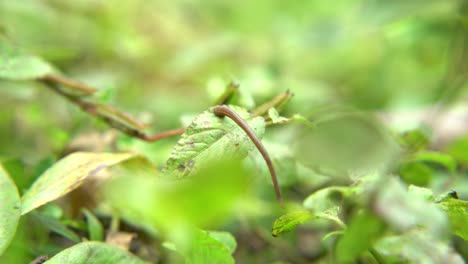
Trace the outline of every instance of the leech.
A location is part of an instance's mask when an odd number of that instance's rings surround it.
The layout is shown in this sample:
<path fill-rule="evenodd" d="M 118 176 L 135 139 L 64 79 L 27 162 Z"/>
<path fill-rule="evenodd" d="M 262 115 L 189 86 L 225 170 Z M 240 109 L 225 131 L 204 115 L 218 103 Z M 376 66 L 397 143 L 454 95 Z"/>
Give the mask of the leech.
<path fill-rule="evenodd" d="M 232 110 L 226 105 L 219 105 L 214 108 L 214 114 L 219 117 L 227 116 L 235 122 L 238 126 L 244 130 L 244 131 L 249 137 L 255 145 L 263 157 L 267 165 L 271 175 L 272 180 L 278 201 L 283 208 L 283 200 L 281 192 L 279 186 L 276 174 L 271 159 L 260 140 L 257 137 L 253 130 L 249 126 L 237 113 Z"/>

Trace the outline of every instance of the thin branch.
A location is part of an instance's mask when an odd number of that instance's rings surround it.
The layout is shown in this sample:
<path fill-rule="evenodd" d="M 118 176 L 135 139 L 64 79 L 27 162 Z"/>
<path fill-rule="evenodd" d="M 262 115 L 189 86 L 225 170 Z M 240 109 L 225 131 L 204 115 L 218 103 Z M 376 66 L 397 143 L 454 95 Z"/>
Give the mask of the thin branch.
<path fill-rule="evenodd" d="M 152 135 L 144 135 L 143 137 L 139 137 L 143 140 L 150 142 L 156 141 L 165 138 L 175 136 L 183 134 L 186 130 L 186 128 L 180 128 L 176 129 L 162 132 Z"/>
<path fill-rule="evenodd" d="M 384 258 L 380 255 L 380 253 L 373 248 L 370 248 L 369 251 L 370 253 L 374 258 L 378 264 L 386 264 L 386 262 Z"/>
<path fill-rule="evenodd" d="M 239 84 L 233 81 L 231 81 L 228 85 L 225 91 L 216 101 L 214 105 L 218 105 L 227 104 L 234 95 L 238 92 Z"/>
<path fill-rule="evenodd" d="M 256 108 L 253 112 L 253 116 L 261 116 L 268 112 L 269 109 L 273 107 L 280 108 L 286 103 L 293 97 L 293 94 L 288 90 L 278 95 L 271 100 L 263 104 Z"/>
<path fill-rule="evenodd" d="M 42 77 L 39 80 L 46 82 L 51 82 L 60 84 L 69 87 L 87 95 L 92 95 L 98 90 L 94 88 L 80 82 L 75 81 L 62 76 L 54 75 L 46 75 Z"/>
<path fill-rule="evenodd" d="M 97 89 L 69 79 L 68 78 L 54 75 L 47 75 L 37 80 L 44 82 L 43 83 L 49 88 L 62 96 L 72 103 L 76 105 L 83 111 L 102 120 L 110 126 L 129 136 L 141 139 L 145 141 L 152 142 L 165 138 L 179 135 L 185 132 L 185 128 L 181 128 L 154 134 L 155 135 L 147 135 L 141 130 L 147 128 L 147 125 L 127 114 L 109 105 L 90 102 L 83 99 L 83 97 L 93 94 Z M 67 86 L 66 90 L 60 86 Z"/>

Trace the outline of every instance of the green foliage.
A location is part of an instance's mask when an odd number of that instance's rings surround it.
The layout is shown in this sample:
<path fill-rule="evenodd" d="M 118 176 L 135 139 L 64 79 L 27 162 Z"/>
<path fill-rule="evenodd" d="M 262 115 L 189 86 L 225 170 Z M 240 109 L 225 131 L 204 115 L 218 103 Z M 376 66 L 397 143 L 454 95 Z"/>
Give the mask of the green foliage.
<path fill-rule="evenodd" d="M 337 261 L 340 263 L 350 263 L 365 251 L 370 249 L 374 243 L 383 233 L 385 224 L 381 220 L 368 212 L 362 212 L 353 217 L 343 235 L 339 240 L 336 248 L 337 252 Z"/>
<path fill-rule="evenodd" d="M 228 118 L 220 118 L 215 115 L 212 108 L 196 117 L 189 126 L 171 153 L 164 169 L 164 173 L 170 178 L 184 178 L 192 175 L 198 170 L 213 160 L 219 160 L 221 153 L 223 159 L 238 159 L 243 158 L 255 147 L 242 129 L 233 121 Z M 249 112 L 243 108 L 234 106 L 230 106 L 241 118 L 245 120 L 257 135 L 260 139 L 262 137 L 265 129 L 264 119 L 260 117 L 253 118 Z"/>
<path fill-rule="evenodd" d="M 79 187 L 87 177 L 95 175 L 100 171 L 107 167 L 137 156 L 135 154 L 121 153 L 82 153 L 78 152 L 70 155 L 56 163 L 39 177 L 22 197 L 21 210 L 21 214 L 25 214 L 34 209 L 46 203 L 61 197 L 66 194 Z"/>
<path fill-rule="evenodd" d="M 457 164 L 456 163 L 452 156 L 442 153 L 430 151 L 426 151 L 422 152 L 419 152 L 415 154 L 410 159 L 414 162 L 422 162 L 433 163 L 441 166 L 445 168 L 450 172 L 455 172 Z"/>
<path fill-rule="evenodd" d="M 124 215 L 135 221 L 145 222 L 159 228 L 163 228 L 167 232 L 177 231 L 177 226 L 185 227 L 190 225 L 205 226 L 211 226 L 227 218 L 233 207 L 239 201 L 247 186 L 248 173 L 241 164 L 232 160 L 228 162 L 212 162 L 201 169 L 190 178 L 185 181 L 174 181 L 174 179 L 163 180 L 158 178 L 139 175 L 131 175 L 117 179 L 109 183 L 106 194 L 112 205 Z"/>
<path fill-rule="evenodd" d="M 88 228 L 88 229 L 90 240 L 97 241 L 102 241 L 104 237 L 104 232 L 103 227 L 98 218 L 92 214 L 93 213 L 83 207 L 83 212 L 86 217 Z"/>
<path fill-rule="evenodd" d="M 186 263 L 194 264 L 201 263 L 215 263 L 224 264 L 235 263 L 231 255 L 235 248 L 235 241 L 229 234 L 223 233 L 214 233 L 210 231 L 195 230 L 192 235 L 191 239 L 188 239 L 188 244 L 177 247 L 177 251 L 181 253 L 184 256 Z"/>
<path fill-rule="evenodd" d="M 295 143 L 297 156 L 304 164 L 314 167 L 319 166 L 327 167 L 335 169 L 341 172 L 348 169 L 357 170 L 373 170 L 378 169 L 387 165 L 396 151 L 396 145 L 386 132 L 381 130 L 379 124 L 369 116 L 357 114 L 338 114 L 337 116 L 323 117 L 316 121 L 316 126 L 312 127 L 304 126 Z"/>
<path fill-rule="evenodd" d="M 468 155 L 466 151 L 468 147 L 468 136 L 465 136 L 453 141 L 449 146 L 447 146 L 446 152 L 450 154 L 455 160 L 464 166 L 468 164 Z"/>
<path fill-rule="evenodd" d="M 99 242 L 82 242 L 61 252 L 50 259 L 46 262 L 51 264 L 72 263 L 81 264 L 90 263 L 94 263 L 99 264 L 103 263 L 130 264 L 142 264 L 147 263 L 130 254 L 126 251 L 117 247 L 107 244 Z"/>
<path fill-rule="evenodd" d="M 399 143 L 404 149 L 408 151 L 413 152 L 426 149 L 428 146 L 430 142 L 428 135 L 423 131 L 419 129 L 418 129 L 407 131 L 399 135 L 398 139 Z"/>
<path fill-rule="evenodd" d="M 9 245 L 15 234 L 19 219 L 20 219 L 20 200 L 18 192 L 16 187 L 10 177 L 2 166 L 0 164 L 0 255 L 2 255 Z"/>
<path fill-rule="evenodd" d="M 447 213 L 452 229 L 452 232 L 465 240 L 468 240 L 468 228 L 466 224 L 468 220 L 468 202 L 449 197 L 441 201 L 437 204 Z"/>
<path fill-rule="evenodd" d="M 467 9 L 466 1 L 268 1 L 157 1 L 123 0 L 117 5 L 111 1 L 0 1 L 0 162 L 0 263 L 27 263 L 39 256 L 53 256 L 47 263 L 155 263 L 328 263 L 461 263 L 468 258 L 467 197 L 468 140 L 463 123 L 467 110 L 464 104 L 468 55 L 466 27 Z M 215 116 L 209 102 L 223 102 L 240 115 L 264 143 L 272 159 L 284 194 L 285 205 L 283 209 L 274 201 L 265 166 L 248 136 L 231 119 Z M 133 241 L 117 242 L 103 235 L 110 232 L 133 237 Z M 160 138 L 155 132 L 181 127 L 170 132 L 180 139 Z M 456 122 L 445 122 L 457 102 Z"/>
<path fill-rule="evenodd" d="M 47 215 L 33 212 L 35 213 L 32 213 L 32 219 L 33 219 L 51 231 L 56 233 L 76 243 L 80 242 L 81 240 L 79 236 L 73 231 L 60 221 L 57 219 Z"/>
<path fill-rule="evenodd" d="M 31 80 L 39 78 L 51 73 L 55 73 L 53 67 L 48 63 L 40 58 L 36 56 L 30 55 L 20 51 L 20 50 L 8 44 L 0 35 L 0 78 L 8 80 Z"/>
<path fill-rule="evenodd" d="M 307 211 L 297 211 L 299 212 L 294 212 L 286 214 L 275 220 L 274 225 L 273 223 L 272 235 L 276 237 L 280 234 L 291 231 L 294 228 L 298 225 L 305 222 L 311 218 L 311 214 Z"/>

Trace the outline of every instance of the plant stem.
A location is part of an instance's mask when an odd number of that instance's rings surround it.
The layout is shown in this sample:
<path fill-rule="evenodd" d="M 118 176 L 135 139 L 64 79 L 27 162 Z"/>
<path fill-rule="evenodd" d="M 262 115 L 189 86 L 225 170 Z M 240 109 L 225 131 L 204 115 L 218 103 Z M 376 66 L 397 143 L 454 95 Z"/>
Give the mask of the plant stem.
<path fill-rule="evenodd" d="M 153 142 L 165 138 L 179 135 L 185 132 L 185 128 L 181 128 L 167 131 L 151 135 L 146 135 L 144 132 L 140 131 L 148 126 L 128 114 L 121 111 L 109 105 L 90 102 L 83 99 L 84 96 L 91 95 L 96 91 L 96 89 L 76 81 L 61 76 L 51 75 L 47 75 L 39 79 L 39 80 L 45 83 L 50 89 L 66 98 L 67 100 L 76 105 L 83 111 L 102 120 L 110 126 L 129 136 L 137 138 L 149 142 Z M 69 88 L 65 89 L 60 88 L 60 84 Z"/>
<path fill-rule="evenodd" d="M 75 89 L 87 95 L 90 95 L 98 91 L 94 88 L 80 82 L 75 81 L 62 76 L 54 75 L 46 75 L 39 79 L 40 80 L 45 82 L 49 82 L 58 83 L 65 86 Z"/>
<path fill-rule="evenodd" d="M 218 105 L 227 104 L 234 94 L 238 92 L 239 84 L 234 82 L 235 81 L 231 81 L 228 85 L 225 91 L 216 101 L 214 105 Z"/>
<path fill-rule="evenodd" d="M 177 128 L 179 129 L 170 130 L 162 132 L 152 135 L 144 135 L 141 137 L 140 138 L 146 141 L 151 142 L 159 140 L 165 138 L 173 136 L 175 136 L 183 134 L 186 130 L 186 128 Z"/>
<path fill-rule="evenodd" d="M 369 251 L 370 253 L 374 258 L 377 262 L 379 264 L 386 264 L 386 262 L 380 254 L 380 253 L 377 252 L 374 248 L 370 248 Z"/>
<path fill-rule="evenodd" d="M 256 108 L 253 112 L 253 116 L 261 116 L 268 112 L 269 108 L 275 107 L 279 108 L 292 98 L 293 94 L 288 90 L 278 95 L 271 100 L 263 104 Z"/>

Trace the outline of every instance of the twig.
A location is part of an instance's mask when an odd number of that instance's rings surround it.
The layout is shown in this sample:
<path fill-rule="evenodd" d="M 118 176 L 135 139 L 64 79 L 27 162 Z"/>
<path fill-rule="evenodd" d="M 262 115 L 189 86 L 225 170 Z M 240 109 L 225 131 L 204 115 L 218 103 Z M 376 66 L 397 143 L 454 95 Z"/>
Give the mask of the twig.
<path fill-rule="evenodd" d="M 276 96 L 276 97 L 269 101 L 263 104 L 256 108 L 253 112 L 253 116 L 259 116 L 263 115 L 268 112 L 269 109 L 273 107 L 280 108 L 293 97 L 293 94 L 288 90 L 284 92 Z"/>
<path fill-rule="evenodd" d="M 75 81 L 62 76 L 54 75 L 46 75 L 42 77 L 39 80 L 46 82 L 51 82 L 60 84 L 77 90 L 87 95 L 92 95 L 98 90 L 94 88 L 80 82 Z"/>
<path fill-rule="evenodd" d="M 218 105 L 227 104 L 230 99 L 238 92 L 239 84 L 233 81 L 231 81 L 228 85 L 225 91 L 216 101 L 214 105 Z"/>
<path fill-rule="evenodd" d="M 139 137 L 142 139 L 146 141 L 151 142 L 159 140 L 165 138 L 173 136 L 175 136 L 183 134 L 186 130 L 186 128 L 180 128 L 176 129 L 162 132 L 152 135 L 144 135 L 143 137 Z"/>
<path fill-rule="evenodd" d="M 380 253 L 373 248 L 370 248 L 369 251 L 370 253 L 374 258 L 378 264 L 386 264 L 386 262 L 382 256 L 381 257 Z"/>
<path fill-rule="evenodd" d="M 141 130 L 147 128 L 147 125 L 127 114 L 109 105 L 90 102 L 83 99 L 83 97 L 94 94 L 97 89 L 64 77 L 53 75 L 47 75 L 37 80 L 39 80 L 46 84 L 48 88 L 61 95 L 69 101 L 79 107 L 83 111 L 102 120 L 110 126 L 120 131 L 129 136 L 141 139 L 145 141 L 152 142 L 165 138 L 179 135 L 185 132 L 185 128 L 181 128 L 154 134 L 155 135 L 147 135 Z M 67 86 L 67 89 L 64 89 L 59 86 Z"/>

